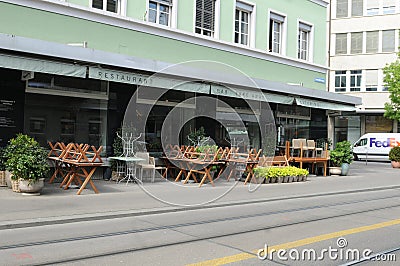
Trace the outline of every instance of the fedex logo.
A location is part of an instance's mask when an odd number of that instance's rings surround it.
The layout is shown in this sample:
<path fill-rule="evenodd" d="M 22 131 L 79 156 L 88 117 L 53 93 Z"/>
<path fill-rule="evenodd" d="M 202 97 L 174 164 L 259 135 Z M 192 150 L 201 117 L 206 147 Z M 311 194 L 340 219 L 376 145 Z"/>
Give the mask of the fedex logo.
<path fill-rule="evenodd" d="M 381 141 L 375 139 L 377 138 L 370 138 L 370 145 L 368 146 L 373 147 L 373 146 L 378 147 L 389 147 L 400 146 L 400 142 L 398 140 L 397 142 L 395 138 L 387 138 L 387 140 Z"/>

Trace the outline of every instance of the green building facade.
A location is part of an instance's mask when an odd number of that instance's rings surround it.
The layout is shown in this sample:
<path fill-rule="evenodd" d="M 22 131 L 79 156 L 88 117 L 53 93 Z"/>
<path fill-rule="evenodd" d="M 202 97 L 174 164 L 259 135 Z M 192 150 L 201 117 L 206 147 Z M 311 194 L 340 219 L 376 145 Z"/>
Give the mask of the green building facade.
<path fill-rule="evenodd" d="M 201 101 L 190 100 L 202 95 L 209 95 L 227 102 L 236 109 L 246 109 L 245 99 L 255 101 L 254 97 L 217 92 L 217 87 L 222 85 L 237 88 L 244 92 L 264 95 L 267 99 L 259 102 L 259 110 L 268 105 L 275 119 L 278 145 L 294 137 L 323 138 L 327 136 L 327 113 L 337 110 L 354 110 L 354 106 L 361 103 L 358 98 L 326 92 L 327 76 L 327 2 L 320 0 L 285 0 L 275 1 L 253 0 L 69 0 L 62 1 L 15 0 L 0 2 L 0 69 L 2 97 L 2 109 L 0 127 L 2 132 L 0 138 L 3 144 L 18 131 L 35 136 L 44 146 L 47 141 L 75 141 L 107 146 L 107 154 L 113 153 L 111 147 L 116 131 L 123 121 L 126 108 L 132 104 L 132 96 L 136 97 L 134 104 L 137 113 L 150 108 L 149 117 L 142 121 L 148 150 L 160 151 L 160 132 L 165 115 L 178 103 L 189 99 L 188 110 L 182 110 L 182 116 L 195 116 L 201 108 Z M 189 121 L 182 130 L 181 141 L 185 140 L 184 135 L 201 126 L 206 126 L 206 132 L 222 145 L 227 136 L 225 131 L 216 130 L 216 125 L 200 118 Z M 169 89 L 167 93 L 149 107 L 151 101 L 144 94 L 153 89 Z M 260 144 L 251 127 L 254 119 L 243 118 L 251 139 L 248 145 L 256 147 Z M 164 84 L 174 84 L 188 79 L 190 83 L 180 88 L 168 87 Z M 228 117 L 219 113 L 218 105 L 210 108 L 215 117 Z M 240 73 L 252 82 L 244 82 L 234 73 Z M 162 76 L 151 79 L 152 74 L 161 72 Z M 138 92 L 139 85 L 145 89 L 142 96 Z M 246 111 L 241 112 L 245 118 Z"/>

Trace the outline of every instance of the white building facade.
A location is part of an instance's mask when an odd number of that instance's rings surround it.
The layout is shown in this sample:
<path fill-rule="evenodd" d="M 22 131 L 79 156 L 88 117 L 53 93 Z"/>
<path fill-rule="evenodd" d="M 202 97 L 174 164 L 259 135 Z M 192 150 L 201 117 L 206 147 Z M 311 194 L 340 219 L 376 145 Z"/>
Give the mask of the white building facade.
<path fill-rule="evenodd" d="M 363 103 L 358 107 L 356 112 L 349 113 L 339 112 L 331 115 L 331 125 L 334 129 L 331 138 L 336 142 L 347 139 L 352 142 L 357 140 L 361 134 L 373 132 L 400 132 L 397 121 L 390 120 L 383 117 L 385 102 L 389 102 L 389 94 L 383 80 L 383 68 L 389 63 L 395 61 L 399 51 L 400 39 L 400 0 L 332 0 L 330 10 L 330 21 L 329 25 L 330 37 L 330 67 L 328 91 L 338 93 L 361 97 Z"/>

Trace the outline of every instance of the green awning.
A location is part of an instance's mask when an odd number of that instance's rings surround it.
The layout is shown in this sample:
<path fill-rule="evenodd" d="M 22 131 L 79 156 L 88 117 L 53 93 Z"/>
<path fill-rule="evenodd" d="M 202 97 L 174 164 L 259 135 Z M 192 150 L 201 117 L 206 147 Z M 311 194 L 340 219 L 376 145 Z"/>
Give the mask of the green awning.
<path fill-rule="evenodd" d="M 296 104 L 301 106 L 313 108 L 342 111 L 353 111 L 357 110 L 355 106 L 345 105 L 334 103 L 322 101 L 308 99 L 300 98 L 296 98 Z"/>
<path fill-rule="evenodd" d="M 172 78 L 163 77 L 159 75 L 146 75 L 140 74 L 133 72 L 129 72 L 119 71 L 95 67 L 89 67 L 89 78 L 98 79 L 108 81 L 124 83 L 142 86 L 154 87 L 168 89 L 208 94 L 211 87 L 207 84 L 194 82 L 189 80 L 172 79 Z"/>
<path fill-rule="evenodd" d="M 66 76 L 71 76 L 76 77 L 85 78 L 86 74 L 86 66 L 82 66 L 41 59 L 32 58 L 10 55 L 0 54 L 0 67 L 21 70 L 52 74 Z"/>
<path fill-rule="evenodd" d="M 282 95 L 267 93 L 260 91 L 242 89 L 234 88 L 226 86 L 218 85 L 211 85 L 211 94 L 222 96 L 238 98 L 259 101 L 269 102 L 285 104 L 292 104 L 295 98 L 293 97 Z"/>

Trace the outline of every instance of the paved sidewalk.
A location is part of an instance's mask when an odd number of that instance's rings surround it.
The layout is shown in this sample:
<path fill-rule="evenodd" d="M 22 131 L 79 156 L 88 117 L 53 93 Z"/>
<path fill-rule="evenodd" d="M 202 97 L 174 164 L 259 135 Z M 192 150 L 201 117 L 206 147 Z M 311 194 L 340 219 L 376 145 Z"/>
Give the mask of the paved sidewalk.
<path fill-rule="evenodd" d="M 76 189 L 63 190 L 58 187 L 59 184 L 46 184 L 41 196 L 24 196 L 7 188 L 0 188 L 0 230 L 10 228 L 101 219 L 109 219 L 119 217 L 178 211 L 201 208 L 213 208 L 220 206 L 246 204 L 253 202 L 265 202 L 290 198 L 305 197 L 359 191 L 367 192 L 372 189 L 381 188 L 390 188 L 400 190 L 400 169 L 391 168 L 390 163 L 356 162 L 351 165 L 349 176 L 309 177 L 308 182 L 303 182 L 284 184 L 264 184 L 259 187 L 254 185 L 246 186 L 241 182 L 226 182 L 226 180 L 217 180 L 214 188 L 208 184 L 198 188 L 196 184 L 182 184 L 159 179 L 157 183 L 146 183 L 141 187 L 135 184 L 117 184 L 113 182 L 101 180 L 94 181 L 101 194 L 94 194 L 89 185 L 80 196 L 76 195 Z"/>

